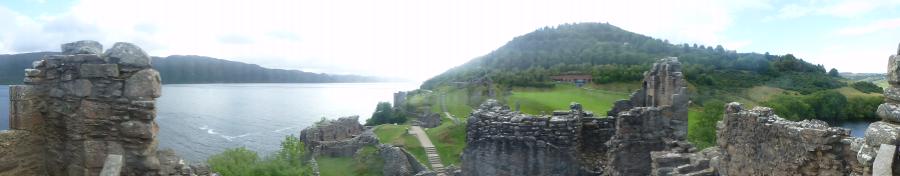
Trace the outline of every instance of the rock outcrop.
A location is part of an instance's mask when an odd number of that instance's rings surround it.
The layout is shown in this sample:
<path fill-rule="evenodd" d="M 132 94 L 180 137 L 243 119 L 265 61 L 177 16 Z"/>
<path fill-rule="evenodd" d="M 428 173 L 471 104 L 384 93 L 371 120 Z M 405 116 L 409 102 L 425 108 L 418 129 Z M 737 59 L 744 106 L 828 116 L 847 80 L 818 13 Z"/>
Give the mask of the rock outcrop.
<path fill-rule="evenodd" d="M 25 85 L 10 86 L 10 131 L 0 132 L 0 137 L 13 138 L 0 140 L 14 145 L 0 146 L 0 153 L 11 151 L 18 153 L 13 159 L 19 163 L 10 168 L 0 168 L 0 175 L 98 175 L 107 164 L 119 165 L 111 169 L 122 169 L 117 173 L 104 172 L 107 174 L 136 175 L 182 175 L 161 170 L 165 165 L 161 163 L 157 153 L 157 135 L 159 128 L 154 120 L 156 116 L 155 99 L 161 95 L 159 74 L 149 66 L 149 56 L 136 46 L 126 43 L 118 43 L 101 57 L 102 47 L 97 41 L 79 41 L 62 45 L 63 55 L 52 55 L 34 63 L 33 68 L 25 70 Z M 107 157 L 120 159 L 107 161 Z M 1 159 L 8 159 L 6 154 Z M 144 62 L 139 64 L 133 60 Z"/>

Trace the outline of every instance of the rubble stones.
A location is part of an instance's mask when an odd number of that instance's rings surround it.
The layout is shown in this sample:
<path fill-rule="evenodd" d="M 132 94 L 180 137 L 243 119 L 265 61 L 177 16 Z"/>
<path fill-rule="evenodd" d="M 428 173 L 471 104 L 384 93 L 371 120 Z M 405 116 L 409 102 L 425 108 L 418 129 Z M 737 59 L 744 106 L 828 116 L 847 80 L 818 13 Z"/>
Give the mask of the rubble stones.
<path fill-rule="evenodd" d="M 110 62 L 128 66 L 136 67 L 141 68 L 150 68 L 150 59 L 149 55 L 140 48 L 133 44 L 129 43 L 122 42 L 118 42 L 113 45 L 114 46 L 105 52 L 104 57 L 109 58 Z"/>
<path fill-rule="evenodd" d="M 81 40 L 83 41 L 78 41 L 70 43 L 62 44 L 61 46 L 62 54 L 70 55 L 81 54 L 98 54 L 102 53 L 103 47 L 99 42 L 87 40 Z"/>

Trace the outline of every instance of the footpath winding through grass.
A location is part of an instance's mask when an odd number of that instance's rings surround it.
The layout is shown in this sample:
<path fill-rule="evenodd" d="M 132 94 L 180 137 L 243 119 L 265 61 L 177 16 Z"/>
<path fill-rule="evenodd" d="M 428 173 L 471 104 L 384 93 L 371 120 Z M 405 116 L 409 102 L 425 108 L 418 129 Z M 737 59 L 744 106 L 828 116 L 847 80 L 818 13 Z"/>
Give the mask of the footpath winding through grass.
<path fill-rule="evenodd" d="M 378 138 L 381 143 L 390 144 L 396 146 L 400 146 L 404 148 L 412 154 L 416 159 L 422 163 L 428 163 L 428 161 L 424 149 L 414 135 L 408 134 L 409 125 L 398 125 L 384 124 L 376 127 L 375 128 L 374 132 Z"/>

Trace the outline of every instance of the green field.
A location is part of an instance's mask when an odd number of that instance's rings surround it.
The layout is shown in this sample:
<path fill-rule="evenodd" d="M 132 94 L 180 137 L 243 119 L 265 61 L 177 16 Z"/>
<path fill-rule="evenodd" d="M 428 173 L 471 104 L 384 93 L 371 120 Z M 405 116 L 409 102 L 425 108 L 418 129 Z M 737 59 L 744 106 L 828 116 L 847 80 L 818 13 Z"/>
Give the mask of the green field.
<path fill-rule="evenodd" d="M 418 160 L 422 163 L 428 163 L 424 148 L 422 147 L 420 142 L 416 138 L 415 136 L 407 133 L 409 125 L 396 125 L 384 124 L 376 127 L 374 131 L 376 135 L 381 143 L 389 144 L 402 147 L 408 151 Z"/>
<path fill-rule="evenodd" d="M 444 87 L 435 92 L 431 97 L 432 103 L 431 102 L 432 108 L 431 107 L 432 112 L 439 113 L 444 116 L 441 104 L 444 103 L 446 107 L 448 112 L 452 115 L 457 118 L 467 118 L 472 109 L 468 104 L 469 100 L 468 91 L 465 89 L 458 89 L 451 87 Z M 441 102 L 441 96 L 444 96 L 443 102 Z"/>
<path fill-rule="evenodd" d="M 570 102 L 577 102 L 581 104 L 584 109 L 600 114 L 603 114 L 610 109 L 615 101 L 628 98 L 631 92 L 621 92 L 593 89 L 580 88 L 569 84 L 557 84 L 554 88 L 548 89 L 524 88 L 517 88 L 513 89 L 512 94 L 506 98 L 506 101 L 511 108 L 515 108 L 516 101 L 520 104 L 521 111 L 528 114 L 548 114 L 555 110 L 568 110 Z"/>

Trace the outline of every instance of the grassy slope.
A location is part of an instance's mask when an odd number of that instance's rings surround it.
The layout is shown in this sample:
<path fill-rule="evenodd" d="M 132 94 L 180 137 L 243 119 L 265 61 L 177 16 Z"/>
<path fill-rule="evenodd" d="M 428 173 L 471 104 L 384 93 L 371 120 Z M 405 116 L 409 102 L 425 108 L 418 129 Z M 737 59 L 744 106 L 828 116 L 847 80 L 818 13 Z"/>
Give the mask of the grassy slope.
<path fill-rule="evenodd" d="M 395 125 L 385 124 L 377 126 L 374 132 L 379 139 L 380 142 L 393 145 L 402 147 L 408 151 L 418 160 L 422 163 L 429 167 L 428 164 L 424 149 L 414 135 L 408 134 L 407 133 L 409 125 Z"/>
<path fill-rule="evenodd" d="M 873 82 L 877 85 L 883 88 L 888 88 L 889 86 L 888 82 L 885 80 L 880 80 L 875 82 Z"/>
<path fill-rule="evenodd" d="M 882 95 L 883 94 L 875 93 L 864 93 L 858 90 L 851 87 L 843 87 L 836 90 L 848 98 L 855 97 L 881 97 Z"/>
<path fill-rule="evenodd" d="M 587 110 L 597 113 L 603 114 L 610 109 L 615 101 L 628 98 L 630 93 L 626 92 L 619 92 L 596 89 L 590 90 L 576 87 L 569 84 L 560 84 L 551 89 L 519 88 L 513 89 L 513 93 L 505 100 L 513 109 L 517 101 L 520 103 L 520 107 L 522 112 L 530 114 L 548 114 L 555 110 L 565 110 L 569 109 L 568 105 L 572 102 L 579 102 Z"/>
<path fill-rule="evenodd" d="M 358 154 L 355 158 L 345 157 L 326 157 L 318 158 L 317 161 L 320 168 L 320 174 L 323 176 L 342 176 L 347 175 L 370 176 L 378 176 L 382 175 L 384 161 L 378 156 L 377 149 L 373 146 L 368 146 L 361 148 Z"/>
<path fill-rule="evenodd" d="M 465 147 L 466 131 L 465 123 L 458 124 L 454 124 L 451 120 L 444 117 L 440 126 L 433 128 L 427 129 L 426 132 L 436 148 L 443 164 L 448 166 L 452 164 L 458 166 L 460 165 L 460 155 Z"/>
<path fill-rule="evenodd" d="M 353 175 L 357 175 L 353 169 L 348 169 L 350 164 L 355 162 L 353 158 L 347 157 L 336 157 L 332 158 L 328 157 L 323 157 L 321 158 L 317 158 L 317 162 L 319 166 L 321 176 L 334 176 Z"/>

